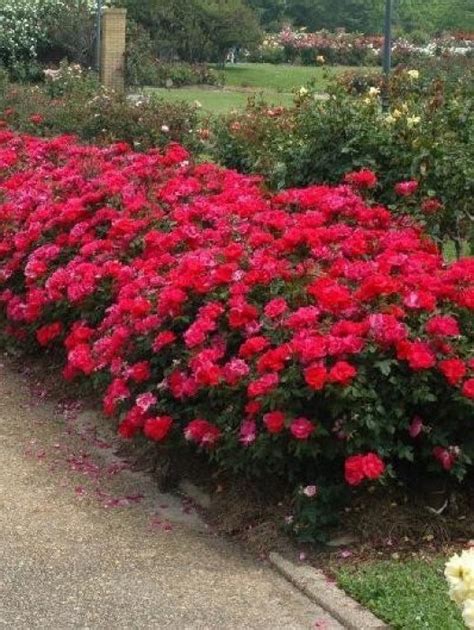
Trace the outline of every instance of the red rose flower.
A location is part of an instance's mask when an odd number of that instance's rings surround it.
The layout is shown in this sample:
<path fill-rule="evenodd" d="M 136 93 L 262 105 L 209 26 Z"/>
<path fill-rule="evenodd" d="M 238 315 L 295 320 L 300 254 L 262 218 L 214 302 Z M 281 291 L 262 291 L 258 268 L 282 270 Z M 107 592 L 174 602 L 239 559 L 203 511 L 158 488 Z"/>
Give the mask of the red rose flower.
<path fill-rule="evenodd" d="M 457 321 L 454 317 L 450 316 L 435 316 L 428 320 L 426 324 L 425 328 L 428 333 L 432 335 L 445 336 L 458 336 L 460 333 L 459 326 Z"/>
<path fill-rule="evenodd" d="M 315 426 L 307 419 L 302 417 L 294 420 L 293 421 L 290 426 L 290 432 L 295 438 L 300 440 L 304 440 L 308 439 L 315 429 Z"/>
<path fill-rule="evenodd" d="M 470 378 L 464 382 L 462 389 L 462 394 L 466 397 L 472 399 L 474 399 L 474 378 Z"/>
<path fill-rule="evenodd" d="M 47 345 L 58 336 L 62 333 L 62 325 L 59 321 L 54 323 L 43 326 L 37 330 L 36 335 L 38 341 L 41 346 L 45 346 Z"/>
<path fill-rule="evenodd" d="M 373 480 L 378 478 L 384 473 L 385 469 L 385 465 L 383 461 L 379 457 L 379 456 L 373 453 L 368 453 L 364 459 L 364 471 L 366 477 Z"/>
<path fill-rule="evenodd" d="M 311 389 L 318 390 L 323 389 L 326 382 L 328 374 L 326 369 L 324 366 L 316 365 L 316 364 L 307 368 L 304 373 L 305 380 Z"/>
<path fill-rule="evenodd" d="M 252 398 L 262 396 L 268 393 L 277 387 L 279 379 L 277 374 L 269 373 L 271 374 L 266 374 L 256 380 L 251 382 L 248 386 L 247 392 L 249 397 Z"/>
<path fill-rule="evenodd" d="M 285 416 L 282 412 L 278 411 L 274 411 L 268 413 L 263 416 L 263 421 L 268 432 L 272 434 L 280 433 L 283 429 L 285 425 Z"/>
<path fill-rule="evenodd" d="M 421 418 L 419 416 L 415 416 L 412 421 L 410 425 L 408 430 L 410 437 L 415 438 L 417 437 L 423 432 L 424 428 L 423 422 Z"/>
<path fill-rule="evenodd" d="M 218 427 L 203 419 L 197 419 L 190 422 L 186 427 L 184 433 L 186 439 L 195 442 L 201 446 L 210 447 L 214 446 L 220 438 L 221 433 Z"/>
<path fill-rule="evenodd" d="M 353 379 L 357 373 L 357 369 L 346 361 L 338 361 L 331 369 L 329 372 L 329 382 L 336 383 L 342 385 L 348 385 Z"/>
<path fill-rule="evenodd" d="M 395 192 L 400 196 L 406 197 L 414 194 L 417 190 L 419 185 L 416 180 L 410 180 L 408 181 L 400 182 L 395 185 Z"/>
<path fill-rule="evenodd" d="M 434 367 L 436 364 L 436 358 L 428 345 L 423 342 L 413 342 L 401 341 L 397 346 L 397 354 L 398 358 L 407 360 L 411 368 L 416 371 L 424 369 L 428 369 Z"/>
<path fill-rule="evenodd" d="M 451 448 L 447 449 L 442 447 L 435 447 L 432 452 L 433 456 L 440 464 L 445 471 L 450 471 L 454 465 L 456 460 L 456 454 L 455 450 Z"/>
<path fill-rule="evenodd" d="M 442 209 L 443 205 L 438 199 L 434 198 L 427 198 L 422 201 L 421 205 L 421 209 L 423 213 L 428 214 L 435 214 L 438 210 Z"/>
<path fill-rule="evenodd" d="M 151 418 L 146 421 L 144 427 L 144 432 L 145 436 L 152 440 L 157 441 L 162 441 L 168 434 L 171 428 L 173 421 L 171 417 L 167 416 L 158 416 L 160 417 Z"/>
<path fill-rule="evenodd" d="M 366 478 L 374 480 L 380 477 L 385 470 L 385 464 L 377 454 L 373 453 L 369 453 L 367 454 L 361 454 L 349 457 L 345 462 L 345 479 L 348 484 L 354 486 L 358 485 Z"/>
<path fill-rule="evenodd" d="M 38 125 L 42 124 L 44 121 L 44 117 L 40 114 L 32 114 L 29 119 L 32 124 Z"/>
<path fill-rule="evenodd" d="M 127 373 L 127 377 L 136 382 L 139 383 L 143 382 L 149 379 L 151 374 L 150 365 L 148 361 L 142 361 L 133 365 L 128 369 Z"/>
<path fill-rule="evenodd" d="M 270 318 L 275 318 L 283 314 L 288 309 L 288 305 L 285 299 L 281 298 L 276 298 L 267 303 L 264 309 L 265 315 Z"/>
<path fill-rule="evenodd" d="M 439 362 L 438 367 L 441 372 L 445 377 L 448 382 L 452 385 L 458 385 L 459 383 L 464 377 L 466 373 L 466 367 L 463 361 L 459 359 L 454 358 L 452 359 L 447 359 Z"/>
<path fill-rule="evenodd" d="M 368 169 L 361 169 L 363 170 L 347 173 L 344 178 L 344 181 L 352 186 L 357 189 L 361 190 L 374 188 L 377 184 L 377 178 L 374 172 Z"/>

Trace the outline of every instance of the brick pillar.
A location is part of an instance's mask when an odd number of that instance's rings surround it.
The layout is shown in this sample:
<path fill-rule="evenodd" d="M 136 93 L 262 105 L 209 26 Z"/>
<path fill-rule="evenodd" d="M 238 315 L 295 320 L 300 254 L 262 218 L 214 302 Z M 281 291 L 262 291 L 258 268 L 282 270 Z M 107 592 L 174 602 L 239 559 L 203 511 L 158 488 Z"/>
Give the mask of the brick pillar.
<path fill-rule="evenodd" d="M 114 8 L 105 8 L 102 13 L 101 53 L 100 56 L 100 78 L 102 83 L 105 87 L 120 91 L 124 91 L 125 40 L 126 42 L 126 9 Z"/>

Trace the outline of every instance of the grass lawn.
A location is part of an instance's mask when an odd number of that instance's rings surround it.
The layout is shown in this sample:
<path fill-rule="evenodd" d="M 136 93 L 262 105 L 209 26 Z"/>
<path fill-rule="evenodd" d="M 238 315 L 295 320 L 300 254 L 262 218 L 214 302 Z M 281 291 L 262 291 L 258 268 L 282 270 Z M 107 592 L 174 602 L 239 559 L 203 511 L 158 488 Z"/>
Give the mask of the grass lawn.
<path fill-rule="evenodd" d="M 459 609 L 450 601 L 447 592 L 447 584 L 443 575 L 444 561 L 440 559 L 432 562 L 415 559 L 404 561 L 380 561 L 336 570 L 339 585 L 355 599 L 371 610 L 380 618 L 389 623 L 392 628 L 402 630 L 461 630 L 465 629 Z"/>
<path fill-rule="evenodd" d="M 152 92 L 161 98 L 174 102 L 182 100 L 189 102 L 199 101 L 205 113 L 214 113 L 218 114 L 245 107 L 250 96 L 262 97 L 270 105 L 279 105 L 290 106 L 293 101 L 292 91 L 314 80 L 316 88 L 323 93 L 330 77 L 351 69 L 345 66 L 327 67 L 293 66 L 288 64 L 277 65 L 254 63 L 240 63 L 232 65 L 227 65 L 223 72 L 225 76 L 225 86 L 221 90 L 195 86 L 191 87 L 171 89 L 161 88 L 147 88 L 146 92 Z"/>
<path fill-rule="evenodd" d="M 323 92 L 329 79 L 353 68 L 345 66 L 326 66 L 318 67 L 289 65 L 291 64 L 239 63 L 237 64 L 228 64 L 223 72 L 225 77 L 225 83 L 226 87 L 264 88 L 279 92 L 289 92 L 304 85 L 313 80 L 316 87 Z"/>
<path fill-rule="evenodd" d="M 280 93 L 270 90 L 259 90 L 252 92 L 233 90 L 225 90 L 194 87 L 187 88 L 171 89 L 161 88 L 148 88 L 147 91 L 151 92 L 157 96 L 166 100 L 174 102 L 183 100 L 189 102 L 198 101 L 202 106 L 204 112 L 218 114 L 228 112 L 235 109 L 241 109 L 245 107 L 249 98 L 253 95 L 262 96 L 266 102 L 271 105 L 292 105 L 292 94 Z"/>

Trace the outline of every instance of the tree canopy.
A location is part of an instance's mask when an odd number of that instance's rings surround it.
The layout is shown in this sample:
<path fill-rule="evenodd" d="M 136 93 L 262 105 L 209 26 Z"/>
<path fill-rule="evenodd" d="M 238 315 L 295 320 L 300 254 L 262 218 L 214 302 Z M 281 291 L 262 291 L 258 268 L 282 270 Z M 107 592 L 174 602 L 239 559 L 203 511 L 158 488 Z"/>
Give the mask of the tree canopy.
<path fill-rule="evenodd" d="M 176 57 L 190 61 L 198 61 L 211 60 L 222 61 L 227 51 L 234 46 L 252 47 L 261 41 L 261 32 L 257 13 L 243 0 L 122 0 L 122 4 L 128 8 L 129 16 L 148 30 L 155 44 L 156 49 L 160 56 L 171 58 Z"/>
<path fill-rule="evenodd" d="M 344 28 L 348 30 L 369 33 L 377 33 L 382 31 L 385 0 L 248 0 L 249 5 L 255 9 L 261 18 L 264 28 L 275 28 L 276 23 L 280 25 L 286 21 L 301 27 L 306 27 L 310 30 Z M 429 34 L 445 30 L 455 30 L 470 31 L 474 30 L 474 3 L 470 0 L 401 0 L 394 0 L 394 26 L 404 32 L 423 31 Z"/>

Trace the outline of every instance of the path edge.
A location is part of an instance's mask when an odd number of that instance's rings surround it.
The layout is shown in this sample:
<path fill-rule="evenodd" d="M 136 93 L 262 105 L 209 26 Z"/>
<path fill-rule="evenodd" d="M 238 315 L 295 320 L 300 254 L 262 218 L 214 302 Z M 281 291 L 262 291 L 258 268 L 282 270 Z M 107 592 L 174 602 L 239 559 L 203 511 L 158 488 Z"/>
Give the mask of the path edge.
<path fill-rule="evenodd" d="M 271 567 L 305 596 L 324 610 L 348 630 L 380 630 L 390 628 L 387 624 L 379 619 L 372 613 L 349 596 L 334 583 L 327 578 L 323 572 L 307 564 L 296 565 L 276 552 L 269 552 L 268 560 Z M 178 487 L 179 491 L 190 498 L 205 511 L 210 505 L 212 500 L 210 495 L 197 486 L 194 482 L 188 479 L 183 479 Z"/>
<path fill-rule="evenodd" d="M 308 565 L 297 565 L 283 558 L 278 552 L 269 552 L 269 562 L 275 570 L 295 587 L 349 630 L 381 630 L 390 627 L 349 596 L 326 577 L 322 571 Z"/>

